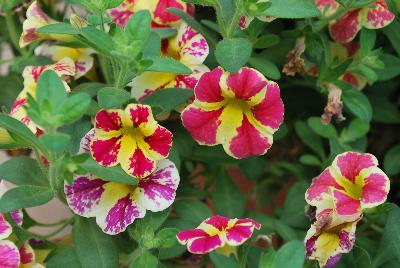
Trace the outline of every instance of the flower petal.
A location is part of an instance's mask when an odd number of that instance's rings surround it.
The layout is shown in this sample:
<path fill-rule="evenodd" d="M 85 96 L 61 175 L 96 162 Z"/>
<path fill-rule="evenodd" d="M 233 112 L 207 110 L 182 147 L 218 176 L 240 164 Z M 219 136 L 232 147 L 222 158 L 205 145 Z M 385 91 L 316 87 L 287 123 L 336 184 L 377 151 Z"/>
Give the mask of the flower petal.
<path fill-rule="evenodd" d="M 192 71 L 192 74 L 180 75 L 176 75 L 175 79 L 175 83 L 174 87 L 177 88 L 183 88 L 194 89 L 202 75 L 209 71 L 208 67 L 202 64 L 197 64 L 199 65 L 191 65 L 189 66 Z"/>
<path fill-rule="evenodd" d="M 330 188 L 341 189 L 343 189 L 336 181 L 334 177 L 330 168 L 326 168 L 319 176 L 313 179 L 311 186 L 307 189 L 305 197 L 306 197 L 306 201 L 311 205 L 316 206 L 318 206 L 320 201 L 328 195 L 330 195 Z"/>
<path fill-rule="evenodd" d="M 186 23 L 182 23 L 178 31 L 176 39 L 178 50 L 180 57 L 180 62 L 188 66 L 198 64 L 202 64 L 208 56 L 209 52 L 209 47 L 205 38 Z"/>
<path fill-rule="evenodd" d="M 157 167 L 156 171 L 147 177 L 140 180 L 138 185 L 137 192 L 136 196 L 138 204 L 147 209 L 151 211 L 156 212 L 161 211 L 169 207 L 173 202 L 175 198 L 177 188 L 180 180 L 179 173 L 174 163 L 170 161 L 165 159 L 157 162 Z"/>
<path fill-rule="evenodd" d="M 93 139 L 90 147 L 92 156 L 98 163 L 106 167 L 112 166 L 116 166 L 118 163 L 118 155 L 120 151 L 121 147 L 121 136 L 116 137 L 112 137 L 108 139 L 98 139 L 97 134 Z"/>
<path fill-rule="evenodd" d="M 218 235 L 213 235 L 215 236 L 211 236 L 196 238 L 189 240 L 188 245 L 188 251 L 194 254 L 204 254 L 212 251 L 224 245 L 224 243 Z"/>
<path fill-rule="evenodd" d="M 122 127 L 122 120 L 123 114 L 118 110 L 101 110 L 96 114 L 95 121 L 95 128 L 98 129 L 105 131 L 105 132 L 116 131 L 120 130 Z"/>
<path fill-rule="evenodd" d="M 203 223 L 206 224 L 210 225 L 219 230 L 220 231 L 221 231 L 225 230 L 228 226 L 230 222 L 230 219 L 222 216 L 216 215 L 217 216 L 212 216 L 206 219 Z"/>
<path fill-rule="evenodd" d="M 360 200 L 355 199 L 348 195 L 342 191 L 335 189 L 332 190 L 333 196 L 333 198 L 338 215 L 345 216 L 356 216 L 361 214 L 361 205 Z"/>
<path fill-rule="evenodd" d="M 339 171 L 342 176 L 353 183 L 356 183 L 356 178 L 360 173 L 363 169 L 367 169 L 378 165 L 378 162 L 374 155 L 368 154 L 364 154 L 353 152 L 347 152 L 337 156 L 333 162 L 333 166 Z"/>
<path fill-rule="evenodd" d="M 79 153 L 86 153 L 90 151 L 90 145 L 92 140 L 96 133 L 94 128 L 92 128 L 81 140 L 79 149 Z"/>
<path fill-rule="evenodd" d="M 5 268 L 18 268 L 20 263 L 20 255 L 18 249 L 15 245 L 15 244 L 10 241 L 6 240 L 0 240 L 0 267 Z"/>
<path fill-rule="evenodd" d="M 151 159 L 149 155 L 145 154 L 141 148 L 137 147 L 129 157 L 125 157 L 125 155 L 129 155 L 130 151 L 126 146 L 122 146 L 123 149 L 118 157 L 122 168 L 125 172 L 134 177 L 139 178 L 143 178 L 151 174 L 155 169 L 155 161 Z"/>
<path fill-rule="evenodd" d="M 176 236 L 179 243 L 183 245 L 187 243 L 190 240 L 196 238 L 204 237 L 208 237 L 209 236 L 204 230 L 200 229 L 194 229 L 190 230 L 186 230 L 179 232 Z"/>
<path fill-rule="evenodd" d="M 347 43 L 353 40 L 354 39 L 361 28 L 361 22 L 360 24 L 359 17 L 360 9 L 357 9 L 346 13 L 337 20 L 330 24 L 330 32 L 333 39 L 341 43 Z"/>
<path fill-rule="evenodd" d="M 134 128 L 139 128 L 143 135 L 147 136 L 152 135 L 155 131 L 157 127 L 157 122 L 154 120 L 151 107 L 147 105 L 135 104 L 130 104 L 126 107 L 125 112 L 130 120 L 130 121 Z"/>
<path fill-rule="evenodd" d="M 361 200 L 363 208 L 368 208 L 377 206 L 385 202 L 390 189 L 390 181 L 386 174 L 379 169 L 375 168 L 370 174 L 365 176 L 362 191 Z"/>
<path fill-rule="evenodd" d="M 328 17 L 334 13 L 340 6 L 335 0 L 316 0 L 315 3 L 318 9 L 322 12 L 325 17 Z"/>
<path fill-rule="evenodd" d="M 112 20 L 115 24 L 120 26 L 125 27 L 125 26 L 133 14 L 133 10 L 134 4 L 136 0 L 124 0 L 119 6 L 109 11 L 109 15 Z"/>
<path fill-rule="evenodd" d="M 144 72 L 144 73 L 134 78 L 129 85 L 131 88 L 131 93 L 132 97 L 139 101 L 141 101 L 145 97 L 160 89 L 168 87 L 172 87 L 175 83 L 176 75 L 171 73 L 149 72 Z"/>
<path fill-rule="evenodd" d="M 33 248 L 28 244 L 30 243 L 25 243 L 19 248 L 20 258 L 21 264 L 24 265 L 30 264 L 34 262 L 35 260 L 35 254 Z"/>
<path fill-rule="evenodd" d="M 362 25 L 367 28 L 370 29 L 379 29 L 384 27 L 388 25 L 395 19 L 395 15 L 389 10 L 385 0 L 379 0 L 374 2 L 375 7 L 373 8 L 365 8 L 361 11 L 360 16 Z"/>
<path fill-rule="evenodd" d="M 75 177 L 72 185 L 65 184 L 64 191 L 66 195 L 66 199 L 70 208 L 77 214 L 84 217 L 92 217 L 96 216 L 97 210 L 103 194 L 105 190 L 105 185 L 107 182 L 100 179 L 96 177 L 87 175 L 89 176 L 77 176 Z"/>
<path fill-rule="evenodd" d="M 167 11 L 167 8 L 176 8 L 181 10 L 185 12 L 187 11 L 187 4 L 182 1 L 178 0 L 158 0 L 158 2 L 156 8 L 153 13 L 153 21 L 157 24 L 163 26 L 170 26 L 175 24 L 179 22 L 181 18 Z"/>
<path fill-rule="evenodd" d="M 224 99 L 222 95 L 222 90 L 220 85 L 220 81 L 222 76 L 224 72 L 222 68 L 218 67 L 209 72 L 207 72 L 201 76 L 195 88 L 195 96 L 197 101 L 209 103 L 214 103 L 223 101 Z"/>
<path fill-rule="evenodd" d="M 160 126 L 159 125 L 152 135 L 145 138 L 145 141 L 149 146 L 148 150 L 155 160 L 166 158 L 167 157 L 172 146 L 172 140 L 173 136 L 172 133 L 165 128 Z"/>
<path fill-rule="evenodd" d="M 223 111 L 222 108 L 217 110 L 205 111 L 197 107 L 193 104 L 188 106 L 181 114 L 182 122 L 184 126 L 190 133 L 195 140 L 201 144 L 210 145 L 217 145 L 217 130 L 220 124 L 219 119 Z"/>
<path fill-rule="evenodd" d="M 0 240 L 2 239 L 6 239 L 12 232 L 12 228 L 10 224 L 8 223 L 3 214 L 0 213 Z"/>
<path fill-rule="evenodd" d="M 18 226 L 22 226 L 23 220 L 23 214 L 22 210 L 18 209 L 17 210 L 11 211 L 10 214 L 11 217 Z"/>
<path fill-rule="evenodd" d="M 233 227 L 227 229 L 226 231 L 226 235 L 227 243 L 232 246 L 238 246 L 242 244 L 252 236 L 254 229 L 255 228 L 260 229 L 261 225 L 253 220 L 249 219 L 240 219 L 236 220 L 230 220 L 230 222 L 234 222 L 234 223 Z"/>

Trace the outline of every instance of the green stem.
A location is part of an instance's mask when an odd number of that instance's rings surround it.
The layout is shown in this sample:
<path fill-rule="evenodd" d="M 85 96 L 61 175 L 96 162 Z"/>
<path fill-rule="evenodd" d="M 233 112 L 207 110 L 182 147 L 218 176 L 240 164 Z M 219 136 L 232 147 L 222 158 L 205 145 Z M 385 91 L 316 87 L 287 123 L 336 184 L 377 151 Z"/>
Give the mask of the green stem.
<path fill-rule="evenodd" d="M 21 55 L 25 55 L 27 50 L 20 48 L 19 43 L 19 35 L 16 26 L 13 16 L 12 12 L 8 10 L 8 11 L 5 12 L 5 18 L 6 22 L 7 30 L 9 34 L 10 39 L 14 47 L 19 51 Z"/>
<path fill-rule="evenodd" d="M 121 88 L 121 89 L 125 87 L 126 86 L 125 81 L 126 81 L 126 77 L 128 69 L 128 63 L 125 61 L 123 61 L 120 65 L 119 73 L 118 78 L 116 81 L 115 86 L 117 88 Z"/>
<path fill-rule="evenodd" d="M 48 168 L 44 165 L 42 161 L 41 156 L 38 149 L 34 147 L 32 147 L 37 161 L 42 172 L 47 176 L 49 175 L 48 172 Z"/>
<path fill-rule="evenodd" d="M 42 223 L 36 222 L 35 226 L 46 227 L 51 227 L 58 226 L 62 224 L 64 224 L 71 221 L 72 218 L 67 219 L 61 220 L 60 221 L 53 223 Z"/>
<path fill-rule="evenodd" d="M 58 228 L 52 232 L 48 234 L 44 235 L 33 233 L 32 234 L 32 235 L 41 239 L 47 240 L 47 239 L 51 238 L 56 235 L 62 231 L 69 225 L 74 222 L 74 218 L 71 218 L 63 224 Z"/>
<path fill-rule="evenodd" d="M 110 65 L 110 61 L 107 57 L 103 55 L 99 55 L 99 60 L 100 66 L 107 84 L 111 84 L 112 82 L 111 72 Z"/>
<path fill-rule="evenodd" d="M 230 23 L 226 29 L 225 30 L 225 38 L 229 38 L 233 37 L 238 26 L 239 21 L 240 21 L 243 5 L 243 0 L 237 0 L 236 3 L 236 9 L 233 17 Z"/>

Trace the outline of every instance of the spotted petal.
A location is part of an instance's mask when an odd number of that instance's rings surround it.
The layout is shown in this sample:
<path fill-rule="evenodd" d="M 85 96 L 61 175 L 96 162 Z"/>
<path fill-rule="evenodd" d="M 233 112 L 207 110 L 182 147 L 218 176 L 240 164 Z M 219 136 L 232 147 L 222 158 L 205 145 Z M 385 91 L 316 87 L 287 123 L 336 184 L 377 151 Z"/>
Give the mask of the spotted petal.
<path fill-rule="evenodd" d="M 352 41 L 360 30 L 362 26 L 359 19 L 360 8 L 352 11 L 348 12 L 343 15 L 337 20 L 330 24 L 330 33 L 333 39 L 341 43 L 347 43 Z"/>
<path fill-rule="evenodd" d="M 15 244 L 10 241 L 6 240 L 0 240 L 0 267 L 9 268 L 18 268 L 20 263 L 20 255 L 18 249 L 15 245 Z"/>
<path fill-rule="evenodd" d="M 361 197 L 362 208 L 369 208 L 377 206 L 385 202 L 390 189 L 390 180 L 384 172 L 378 168 L 373 168 L 368 170 L 368 172 L 364 175 L 363 186 L 362 190 Z"/>
<path fill-rule="evenodd" d="M 205 38 L 186 23 L 182 23 L 178 31 L 177 35 L 171 42 L 171 46 L 179 52 L 181 64 L 182 63 L 186 65 L 189 66 L 197 64 L 202 64 L 208 56 L 209 52 L 209 47 Z M 178 48 L 174 48 L 175 45 Z"/>
<path fill-rule="evenodd" d="M 395 18 L 395 15 L 389 10 L 385 0 L 379 0 L 374 3 L 375 7 L 373 8 L 365 8 L 361 11 L 360 15 L 360 19 L 363 26 L 369 29 L 379 29 L 385 27 L 391 23 Z"/>
<path fill-rule="evenodd" d="M 316 0 L 315 3 L 318 9 L 322 12 L 323 16 L 328 17 L 334 13 L 340 6 L 335 0 Z"/>
<path fill-rule="evenodd" d="M 180 23 L 180 17 L 177 16 L 167 11 L 168 8 L 174 8 L 179 9 L 187 13 L 188 13 L 189 9 L 189 4 L 185 3 L 184 1 L 178 0 L 158 0 L 157 3 L 156 7 L 153 13 L 153 20 L 157 25 L 164 26 L 171 26 L 176 25 L 179 21 Z"/>
<path fill-rule="evenodd" d="M 2 239 L 6 239 L 12 232 L 12 228 L 10 224 L 8 223 L 3 214 L 0 213 L 0 240 Z"/>

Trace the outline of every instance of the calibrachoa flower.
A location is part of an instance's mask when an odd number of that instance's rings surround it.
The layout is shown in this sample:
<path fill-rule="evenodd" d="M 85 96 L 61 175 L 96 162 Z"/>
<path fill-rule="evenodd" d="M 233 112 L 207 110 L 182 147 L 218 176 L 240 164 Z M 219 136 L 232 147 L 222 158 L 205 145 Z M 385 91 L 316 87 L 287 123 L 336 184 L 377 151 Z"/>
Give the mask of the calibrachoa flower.
<path fill-rule="evenodd" d="M 306 249 L 306 257 L 309 259 L 318 261 L 320 266 L 324 268 L 332 268 L 340 259 L 342 254 L 350 252 L 354 246 L 356 238 L 355 234 L 357 222 L 361 219 L 359 217 L 352 221 L 348 222 L 344 221 L 330 209 L 326 209 L 319 214 L 316 221 L 308 231 L 304 242 Z"/>
<path fill-rule="evenodd" d="M 262 225 L 251 219 L 246 218 L 244 219 L 231 219 L 221 216 L 213 216 L 203 221 L 196 229 L 180 231 L 177 235 L 178 242 L 184 245 L 187 244 L 188 251 L 194 254 L 204 254 L 225 246 L 239 246 L 249 239 L 253 235 L 254 228 L 259 230 Z"/>
<path fill-rule="evenodd" d="M 330 23 L 330 32 L 333 39 L 342 43 L 347 43 L 353 40 L 362 27 L 369 29 L 380 29 L 390 24 L 394 20 L 395 16 L 388 8 L 385 0 L 378 0 L 373 3 L 374 7 L 366 6 L 362 8 L 354 9 L 345 13 L 336 20 Z M 332 15 L 340 6 L 336 1 L 330 0 L 326 0 L 324 1 L 320 0 L 316 2 L 317 6 L 321 11 L 328 10 L 324 15 Z"/>
<path fill-rule="evenodd" d="M 129 104 L 125 110 L 101 110 L 96 114 L 95 121 L 95 133 L 90 145 L 90 150 L 93 157 L 98 163 L 106 167 L 120 165 L 125 172 L 134 177 L 143 178 L 152 173 L 156 168 L 156 161 L 164 159 L 168 156 L 172 143 L 172 133 L 160 125 L 154 120 L 150 106 L 137 104 Z"/>
<path fill-rule="evenodd" d="M 76 72 L 74 77 L 77 79 L 85 75 L 93 66 L 94 59 L 92 55 L 95 53 L 95 50 L 88 48 L 72 48 L 63 46 L 43 44 L 35 49 L 35 54 L 38 55 L 45 56 L 50 58 L 54 61 L 59 61 L 67 57 L 72 59 L 75 64 L 75 68 Z"/>
<path fill-rule="evenodd" d="M 116 24 L 124 27 L 127 23 L 133 14 L 141 10 L 149 10 L 152 16 L 152 27 L 168 27 L 177 25 L 181 20 L 178 16 L 168 12 L 166 9 L 171 8 L 176 8 L 181 10 L 191 15 L 193 14 L 194 9 L 193 5 L 180 0 L 124 0 L 117 8 L 110 10 L 109 14 L 112 19 Z"/>
<path fill-rule="evenodd" d="M 375 207 L 385 202 L 390 188 L 390 183 L 389 179 L 383 171 L 378 168 L 378 160 L 372 155 L 353 152 L 347 152 L 337 156 L 334 160 L 332 165 L 325 169 L 319 176 L 315 178 L 305 194 L 306 200 L 310 205 L 317 207 L 317 214 L 328 208 L 333 208 L 338 215 L 342 217 L 357 217 L 361 214 L 363 209 Z"/>
<path fill-rule="evenodd" d="M 254 69 L 246 67 L 242 68 L 238 73 L 229 73 L 218 67 L 202 76 L 195 88 L 195 101 L 182 112 L 182 120 L 185 127 L 196 141 L 201 144 L 210 146 L 222 144 L 226 152 L 234 158 L 243 158 L 255 155 L 261 155 L 266 153 L 273 143 L 273 134 L 277 131 L 283 120 L 284 108 L 279 87 L 275 82 L 269 81 L 260 73 Z"/>
<path fill-rule="evenodd" d="M 74 39 L 70 35 L 54 34 L 41 34 L 37 32 L 38 29 L 44 26 L 57 23 L 59 22 L 50 18 L 45 14 L 36 1 L 34 1 L 29 7 L 26 14 L 27 19 L 23 23 L 23 31 L 21 35 L 19 43 L 20 47 L 24 47 L 36 41 L 47 39 L 61 41 L 71 41 Z"/>
<path fill-rule="evenodd" d="M 162 54 L 176 59 L 188 67 L 192 70 L 192 74 L 186 75 L 179 75 L 170 73 L 146 72 L 139 76 L 133 79 L 130 85 L 132 88 L 132 97 L 133 97 L 139 100 L 159 89 L 172 87 L 173 88 L 186 88 L 193 89 L 197 83 L 202 74 L 210 70 L 203 64 L 209 53 L 209 47 L 205 38 L 191 27 L 185 23 L 182 23 L 176 36 L 162 41 Z"/>
<path fill-rule="evenodd" d="M 25 68 L 23 72 L 24 84 L 24 89 L 20 93 L 11 108 L 10 115 L 24 123 L 34 134 L 40 135 L 42 132 L 41 128 L 34 123 L 28 116 L 26 111 L 24 107 L 27 104 L 28 92 L 34 99 L 36 95 L 36 88 L 38 80 L 42 73 L 47 70 L 51 70 L 57 73 L 61 78 L 65 79 L 70 76 L 75 76 L 75 65 L 70 58 L 65 58 L 51 65 L 39 66 L 29 66 Z M 67 84 L 64 81 L 64 85 L 67 91 L 70 90 Z"/>
<path fill-rule="evenodd" d="M 96 221 L 105 233 L 112 234 L 117 234 L 124 231 L 136 218 L 144 218 L 147 209 L 154 212 L 163 211 L 172 204 L 175 198 L 177 188 L 180 180 L 179 173 L 174 163 L 166 159 L 157 162 L 157 167 L 154 173 L 144 178 L 140 179 L 138 185 L 127 185 L 103 180 L 97 177 L 91 175 L 79 176 L 75 176 L 74 180 L 72 185 L 66 184 L 64 189 L 69 206 L 75 213 L 84 217 L 96 217 Z M 82 140 L 80 148 L 80 152 L 87 152 L 90 146 L 91 141 L 95 136 L 92 129 Z"/>

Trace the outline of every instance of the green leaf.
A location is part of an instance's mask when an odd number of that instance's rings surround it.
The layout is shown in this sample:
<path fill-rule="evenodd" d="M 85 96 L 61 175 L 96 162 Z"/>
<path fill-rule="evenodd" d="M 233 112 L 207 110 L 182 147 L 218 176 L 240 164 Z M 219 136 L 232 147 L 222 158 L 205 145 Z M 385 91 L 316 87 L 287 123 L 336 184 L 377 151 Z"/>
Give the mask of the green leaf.
<path fill-rule="evenodd" d="M 0 127 L 4 128 L 9 131 L 11 135 L 20 145 L 29 147 L 33 146 L 37 148 L 46 156 L 48 156 L 48 152 L 46 148 L 32 132 L 28 127 L 18 120 L 13 118 L 8 115 L 0 114 Z"/>
<path fill-rule="evenodd" d="M 291 241 L 282 246 L 277 253 L 274 262 L 274 268 L 288 267 L 293 268 L 302 268 L 304 263 L 305 257 L 305 253 L 306 253 L 304 245 L 302 241 Z"/>
<path fill-rule="evenodd" d="M 47 268 L 65 268 L 63 267 L 80 268 L 81 266 L 78 257 L 76 253 L 75 248 L 70 247 L 53 255 L 47 259 L 46 259 L 45 263 Z"/>
<path fill-rule="evenodd" d="M 216 48 L 215 53 L 216 58 L 219 64 L 226 70 L 230 72 L 237 72 L 242 67 L 246 64 L 250 57 L 252 52 L 252 45 L 247 39 L 243 38 L 231 38 L 229 39 L 225 39 L 219 42 Z"/>
<path fill-rule="evenodd" d="M 275 250 L 271 247 L 269 247 L 266 252 L 264 252 L 261 256 L 259 261 L 259 265 L 258 268 L 273 268 L 274 261 L 276 254 Z"/>
<path fill-rule="evenodd" d="M 213 0 L 182 0 L 185 2 L 194 4 L 199 5 L 207 6 L 211 6 L 213 5 L 215 1 Z"/>
<path fill-rule="evenodd" d="M 302 18 L 315 17 L 320 16 L 320 12 L 312 0 L 311 2 L 304 0 L 270 0 L 272 6 L 266 10 L 263 14 L 267 16 L 270 16 L 278 18 L 291 18 L 293 19 L 298 18 Z"/>
<path fill-rule="evenodd" d="M 176 60 L 172 58 L 167 57 L 163 57 L 159 56 L 161 57 L 153 57 L 147 58 L 152 61 L 152 65 L 146 68 L 145 71 L 162 72 L 166 73 L 181 74 L 191 74 L 192 70 L 185 65 Z"/>
<path fill-rule="evenodd" d="M 249 64 L 253 67 L 255 68 L 268 78 L 275 80 L 279 80 L 281 77 L 280 71 L 276 65 L 272 62 L 265 58 L 261 57 L 251 57 L 249 60 Z"/>
<path fill-rule="evenodd" d="M 110 236 L 102 232 L 92 219 L 88 219 L 77 217 L 72 230 L 72 237 L 75 243 L 77 255 L 83 267 L 109 268 L 118 267 L 119 263 L 118 249 L 115 243 L 113 236 Z"/>
<path fill-rule="evenodd" d="M 373 121 L 376 122 L 393 124 L 394 123 L 400 123 L 400 112 L 398 108 L 391 102 L 384 97 L 382 96 L 377 96 L 375 95 L 369 98 L 369 99 L 373 109 Z"/>
<path fill-rule="evenodd" d="M 19 93 L 21 88 L 23 88 L 23 85 L 21 81 L 20 77 L 14 74 L 11 74 L 7 76 L 0 76 L 1 91 L 0 106 L 0 107 L 4 106 L 9 110 L 16 99 Z"/>
<path fill-rule="evenodd" d="M 378 80 L 380 81 L 384 81 L 392 79 L 400 75 L 400 58 L 390 54 L 384 54 L 380 56 L 380 60 L 384 61 L 385 68 L 381 69 L 376 69 L 375 71 L 378 76 Z"/>
<path fill-rule="evenodd" d="M 197 200 L 183 200 L 185 201 L 181 201 L 175 202 L 174 208 L 178 217 L 182 219 L 182 220 L 186 220 L 192 223 L 193 227 L 197 226 L 205 219 L 213 215 L 213 214 L 209 208 L 203 203 Z"/>
<path fill-rule="evenodd" d="M 56 23 L 52 24 L 49 24 L 42 27 L 37 30 L 38 33 L 43 34 L 54 34 L 73 35 L 78 35 L 79 33 L 71 24 L 67 23 Z"/>
<path fill-rule="evenodd" d="M 159 109 L 161 111 L 158 113 L 167 113 L 184 104 L 191 98 L 193 97 L 193 90 L 181 88 L 167 88 L 165 89 L 159 90 L 144 98 L 141 102 L 142 104 L 146 104 Z M 135 90 L 134 88 L 131 90 Z"/>
<path fill-rule="evenodd" d="M 131 40 L 140 41 L 142 42 L 142 45 L 150 35 L 151 27 L 150 28 L 151 23 L 151 15 L 149 11 L 147 10 L 141 10 L 139 11 L 134 13 L 134 14 L 127 23 L 125 29 L 126 33 L 127 33 Z"/>
<path fill-rule="evenodd" d="M 78 121 L 60 128 L 60 132 L 70 135 L 71 139 L 71 141 L 66 151 L 74 155 L 78 153 L 82 137 L 86 135 L 86 133 L 93 127 L 89 118 L 83 118 L 85 119 L 78 120 Z"/>
<path fill-rule="evenodd" d="M 16 209 L 25 208 L 35 207 L 46 203 L 50 201 L 54 196 L 53 192 L 50 188 L 42 186 L 24 185 L 8 190 L 1 198 L 0 201 L 0 213 L 6 213 L 12 211 Z"/>
<path fill-rule="evenodd" d="M 240 191 L 226 172 L 221 172 L 218 177 L 216 181 L 215 189 L 212 193 L 213 202 L 216 210 L 219 215 L 223 215 L 227 217 L 234 218 L 238 218 L 242 217 L 245 210 L 244 205 L 245 201 Z"/>
<path fill-rule="evenodd" d="M 89 94 L 85 93 L 76 93 L 71 96 L 59 107 L 58 114 L 59 114 L 63 115 L 62 120 L 65 124 L 70 124 L 80 119 L 87 111 L 90 105 L 91 101 Z"/>
<path fill-rule="evenodd" d="M 289 226 L 297 228 L 304 228 L 308 226 L 309 222 L 305 215 L 304 208 L 307 204 L 304 198 L 305 193 L 309 185 L 303 182 L 299 182 L 294 185 L 289 191 L 287 197 L 285 201 L 283 210 L 281 216 L 281 220 L 288 224 Z"/>
<path fill-rule="evenodd" d="M 319 136 L 314 133 L 305 122 L 301 121 L 297 121 L 295 124 L 295 128 L 296 132 L 302 141 L 315 152 L 319 155 L 321 159 L 325 159 L 325 154 L 322 142 Z"/>
<path fill-rule="evenodd" d="M 301 163 L 305 165 L 314 166 L 320 167 L 322 164 L 320 160 L 316 156 L 309 154 L 305 154 L 301 156 L 299 160 L 300 162 Z"/>
<path fill-rule="evenodd" d="M 276 45 L 279 44 L 280 40 L 280 38 L 278 35 L 274 34 L 266 34 L 257 39 L 253 46 L 256 49 L 263 49 L 271 47 Z"/>
<path fill-rule="evenodd" d="M 10 182 L 17 185 L 33 185 L 42 186 L 47 185 L 46 177 L 41 170 L 36 160 L 25 156 L 19 157 L 14 157 L 5 162 L 0 165 L 0 178 Z"/>
<path fill-rule="evenodd" d="M 36 99 L 39 104 L 43 106 L 44 100 L 48 100 L 53 108 L 53 109 L 57 108 L 67 99 L 67 95 L 64 84 L 60 78 L 55 72 L 51 70 L 47 70 L 40 76 L 37 84 L 36 93 Z"/>
<path fill-rule="evenodd" d="M 322 124 L 321 119 L 320 117 L 310 117 L 307 122 L 308 122 L 309 127 L 317 134 L 320 136 L 327 138 L 333 137 L 337 137 L 337 132 L 334 126 L 331 124 L 326 125 Z"/>
<path fill-rule="evenodd" d="M 136 257 L 130 266 L 130 268 L 144 267 L 149 268 L 157 268 L 158 264 L 158 259 L 154 256 L 148 251 L 143 251 L 140 255 Z"/>
<path fill-rule="evenodd" d="M 394 20 L 391 24 L 386 27 L 382 29 L 387 38 L 389 39 L 392 46 L 398 55 L 400 56 L 400 30 L 399 32 L 400 26 L 400 22 L 396 20 Z"/>
<path fill-rule="evenodd" d="M 384 160 L 384 168 L 385 172 L 389 175 L 394 175 L 400 173 L 400 144 L 398 144 L 390 149 L 385 155 Z"/>
<path fill-rule="evenodd" d="M 239 264 L 233 256 L 227 257 L 219 253 L 215 252 L 210 252 L 209 255 L 212 261 L 216 268 L 228 268 L 226 267 L 233 268 L 238 268 L 240 267 Z"/>
<path fill-rule="evenodd" d="M 348 127 L 343 129 L 340 135 L 340 141 L 345 143 L 354 141 L 361 137 L 362 137 L 367 134 L 370 128 L 370 124 L 367 122 L 361 121 L 360 119 L 356 118 L 355 119 L 351 121 Z"/>
<path fill-rule="evenodd" d="M 110 55 L 110 52 L 114 50 L 115 46 L 115 45 L 111 37 L 111 36 L 100 30 L 92 26 L 90 26 L 81 29 L 81 33 L 93 48 L 102 53 L 106 55 Z"/>
<path fill-rule="evenodd" d="M 52 133 L 54 134 L 45 133 L 39 138 L 40 140 L 48 149 L 57 153 L 61 153 L 65 151 L 71 139 L 72 138 L 68 135 L 63 133 Z"/>
<path fill-rule="evenodd" d="M 157 239 L 159 240 L 159 248 L 169 248 L 175 246 L 177 243 L 176 235 L 179 233 L 179 230 L 175 228 L 164 228 L 157 233 L 156 238 Z"/>
<path fill-rule="evenodd" d="M 138 183 L 138 179 L 130 176 L 126 173 L 124 172 L 120 166 L 112 167 L 104 167 L 100 165 L 91 157 L 89 157 L 86 161 L 81 164 L 80 163 L 80 167 L 86 170 L 87 172 L 97 176 L 103 179 L 120 183 L 132 185 L 136 185 Z"/>
<path fill-rule="evenodd" d="M 343 94 L 342 96 L 345 107 L 346 107 L 356 116 L 363 121 L 367 122 L 371 121 L 372 117 L 372 108 L 370 103 L 367 97 L 361 92 L 355 89 L 352 88 L 343 90 Z"/>
<path fill-rule="evenodd" d="M 97 96 L 100 107 L 105 109 L 118 108 L 119 108 L 124 104 L 130 100 L 130 95 L 127 91 L 120 89 L 112 87 L 105 87 L 100 90 L 99 89 L 98 96 Z"/>

